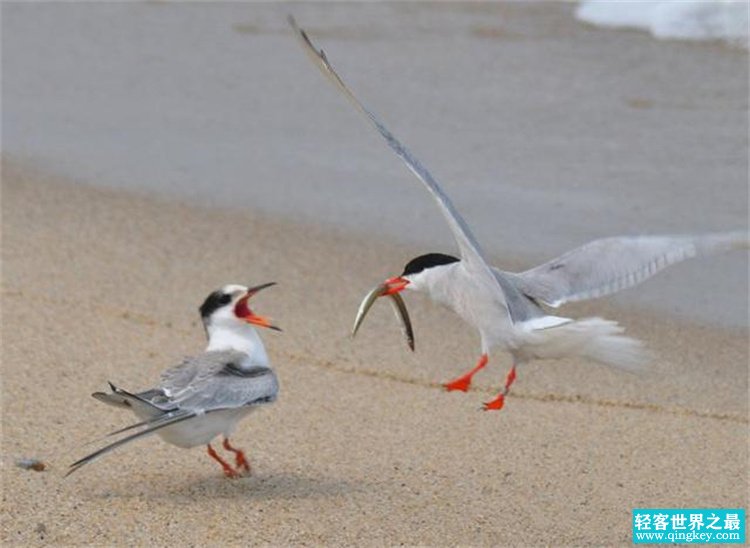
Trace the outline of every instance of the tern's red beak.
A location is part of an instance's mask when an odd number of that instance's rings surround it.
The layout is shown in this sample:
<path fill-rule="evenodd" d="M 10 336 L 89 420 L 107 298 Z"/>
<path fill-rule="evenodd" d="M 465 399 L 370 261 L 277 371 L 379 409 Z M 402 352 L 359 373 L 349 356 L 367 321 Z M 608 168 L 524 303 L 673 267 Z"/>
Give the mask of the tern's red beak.
<path fill-rule="evenodd" d="M 247 304 L 250 297 L 251 297 L 259 291 L 276 284 L 272 282 L 254 287 L 248 289 L 246 294 L 236 303 L 234 312 L 237 317 L 249 323 L 260 326 L 279 331 L 281 331 L 280 328 L 272 324 L 268 318 L 254 314 Z"/>
<path fill-rule="evenodd" d="M 384 282 L 385 288 L 381 295 L 384 296 L 392 295 L 400 292 L 405 289 L 410 282 L 406 279 L 398 276 L 390 278 Z"/>

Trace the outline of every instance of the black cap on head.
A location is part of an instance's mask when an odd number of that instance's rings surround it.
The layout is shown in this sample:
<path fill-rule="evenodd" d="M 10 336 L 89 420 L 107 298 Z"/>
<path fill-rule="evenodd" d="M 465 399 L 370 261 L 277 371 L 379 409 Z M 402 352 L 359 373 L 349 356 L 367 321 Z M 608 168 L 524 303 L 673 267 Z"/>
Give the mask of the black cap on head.
<path fill-rule="evenodd" d="M 203 319 L 210 317 L 216 310 L 230 303 L 232 299 L 231 295 L 225 293 L 218 289 L 209 295 L 199 309 Z"/>
<path fill-rule="evenodd" d="M 429 253 L 415 258 L 408 262 L 404 269 L 402 276 L 419 273 L 426 269 L 436 266 L 449 264 L 460 261 L 458 258 L 448 255 L 440 253 Z"/>

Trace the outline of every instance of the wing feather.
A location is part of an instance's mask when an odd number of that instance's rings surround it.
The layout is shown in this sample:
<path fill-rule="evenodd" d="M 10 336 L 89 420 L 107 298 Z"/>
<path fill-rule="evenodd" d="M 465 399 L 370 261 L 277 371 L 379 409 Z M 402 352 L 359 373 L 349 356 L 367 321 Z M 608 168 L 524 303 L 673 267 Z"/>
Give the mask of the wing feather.
<path fill-rule="evenodd" d="M 516 274 L 503 273 L 509 276 L 523 293 L 553 307 L 569 302 L 591 299 L 615 293 L 639 284 L 669 266 L 691 258 L 738 249 L 748 249 L 748 236 L 746 232 L 732 232 L 697 236 L 659 236 L 617 237 L 595 240 L 532 269 Z"/>
<path fill-rule="evenodd" d="M 161 388 L 169 397 L 171 402 L 183 409 L 208 410 L 220 408 L 234 408 L 259 402 L 269 402 L 274 400 L 278 392 L 278 381 L 272 369 L 264 366 L 247 366 L 244 362 L 248 357 L 240 352 L 229 350 L 206 352 L 198 356 L 185 359 L 180 365 L 168 370 L 162 375 Z"/>
<path fill-rule="evenodd" d="M 119 447 L 123 445 L 154 433 L 165 427 L 190 419 L 196 416 L 196 412 L 180 411 L 176 411 L 162 416 L 147 423 L 148 427 L 114 442 L 82 458 L 70 465 L 69 469 L 65 475 L 65 478 L 85 465 L 92 462 Z M 139 423 L 112 433 L 112 435 L 140 426 L 145 423 Z"/>
<path fill-rule="evenodd" d="M 312 60 L 349 100 L 359 112 L 369 120 L 390 147 L 425 186 L 437 202 L 456 240 L 464 265 L 474 274 L 497 294 L 497 303 L 505 305 L 505 297 L 489 266 L 479 245 L 465 221 L 435 179 L 427 169 L 385 126 L 372 112 L 363 105 L 346 85 L 329 62 L 323 50 L 316 48 L 304 30 L 298 27 L 293 17 L 289 16 L 289 22 Z"/>
<path fill-rule="evenodd" d="M 133 430 L 137 431 L 103 447 L 71 464 L 66 476 L 71 474 L 83 466 L 128 443 L 157 432 L 166 427 L 211 412 L 273 402 L 278 392 L 278 382 L 275 374 L 270 368 L 262 366 L 239 366 L 247 355 L 234 351 L 204 352 L 194 358 L 187 358 L 180 364 L 164 372 L 160 388 L 134 395 L 111 384 L 112 394 L 95 393 L 95 397 L 107 402 L 114 397 L 118 405 L 120 400 L 152 406 L 157 415 L 111 432 L 105 438 L 125 433 Z M 151 396 L 156 396 L 164 401 L 157 404 Z"/>

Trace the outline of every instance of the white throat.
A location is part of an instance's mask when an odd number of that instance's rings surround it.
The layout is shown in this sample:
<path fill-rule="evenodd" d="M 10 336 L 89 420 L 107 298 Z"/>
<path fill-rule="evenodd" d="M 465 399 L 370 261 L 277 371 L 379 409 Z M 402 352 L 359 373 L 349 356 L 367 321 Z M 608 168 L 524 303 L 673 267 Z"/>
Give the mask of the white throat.
<path fill-rule="evenodd" d="M 429 268 L 418 273 L 407 276 L 410 282 L 406 289 L 427 293 L 434 300 L 450 307 L 454 304 L 456 288 L 463 286 L 457 281 L 461 277 L 462 267 L 461 262 L 456 262 L 445 265 L 440 265 Z"/>
<path fill-rule="evenodd" d="M 223 322 L 217 324 L 211 323 L 207 326 L 208 339 L 207 351 L 234 350 L 247 354 L 249 359 L 253 365 L 258 365 L 269 366 L 269 361 L 263 343 L 255 328 L 250 325 L 245 323 L 235 322 L 230 326 Z"/>

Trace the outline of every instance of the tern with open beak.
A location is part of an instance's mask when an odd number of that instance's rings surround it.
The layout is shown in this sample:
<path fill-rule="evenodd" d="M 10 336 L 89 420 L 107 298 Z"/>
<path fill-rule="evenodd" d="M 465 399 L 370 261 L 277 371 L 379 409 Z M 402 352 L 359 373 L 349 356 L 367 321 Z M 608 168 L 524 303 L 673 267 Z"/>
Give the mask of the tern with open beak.
<path fill-rule="evenodd" d="M 248 305 L 249 299 L 258 292 L 275 284 L 269 283 L 249 288 L 239 285 L 227 285 L 209 295 L 199 309 L 208 338 L 208 345 L 205 351 L 165 371 L 157 387 L 143 392 L 133 393 L 118 388 L 110 383 L 111 393 L 94 392 L 93 397 L 107 404 L 131 410 L 140 422 L 110 433 L 107 437 L 128 433 L 126 436 L 73 463 L 66 474 L 71 474 L 86 464 L 125 444 L 155 433 L 169 443 L 185 449 L 206 444 L 208 454 L 221 465 L 225 476 L 235 478 L 250 471 L 250 465 L 243 451 L 230 444 L 229 437 L 239 421 L 261 405 L 274 402 L 278 393 L 278 381 L 272 369 L 263 344 L 253 325 L 279 330 L 267 318 L 255 314 Z M 223 435 L 222 447 L 234 455 L 234 465 L 230 464 L 215 451 L 210 442 L 218 435 Z"/>
<path fill-rule="evenodd" d="M 519 273 L 510 273 L 491 267 L 468 226 L 432 175 L 395 137 L 376 116 L 359 101 L 335 71 L 322 50 L 318 50 L 290 16 L 289 22 L 312 60 L 374 127 L 397 155 L 426 187 L 436 201 L 454 236 L 459 252 L 458 257 L 440 253 L 422 255 L 408 262 L 400 276 L 390 278 L 370 292 L 361 305 L 354 326 L 355 333 L 378 296 L 397 296 L 404 290 L 422 291 L 435 301 L 445 305 L 478 330 L 481 341 L 481 355 L 476 365 L 463 375 L 445 384 L 447 390 L 467 391 L 474 375 L 487 366 L 490 350 L 497 348 L 510 352 L 514 360 L 499 395 L 483 405 L 485 410 L 502 409 L 507 394 L 516 377 L 516 367 L 529 360 L 581 357 L 628 370 L 637 369 L 649 356 L 639 341 L 622 335 L 623 329 L 615 322 L 597 318 L 576 320 L 547 313 L 541 305 L 555 308 L 567 302 L 590 299 L 614 293 L 636 285 L 670 265 L 692 257 L 748 247 L 747 232 L 739 232 L 694 236 L 664 236 L 618 237 L 596 240 L 532 269 Z M 401 322 L 411 330 L 404 305 Z"/>

